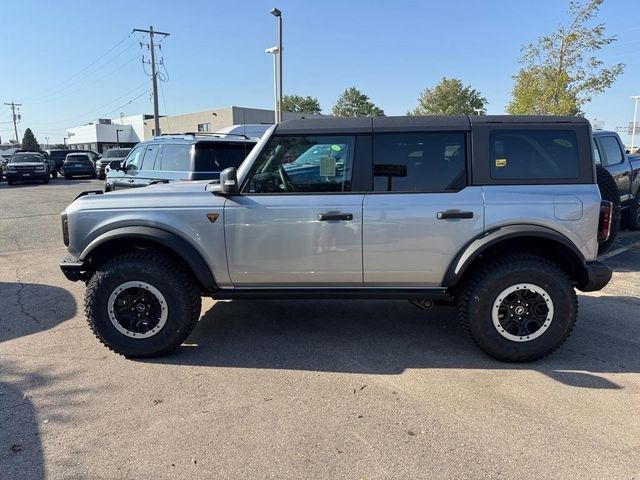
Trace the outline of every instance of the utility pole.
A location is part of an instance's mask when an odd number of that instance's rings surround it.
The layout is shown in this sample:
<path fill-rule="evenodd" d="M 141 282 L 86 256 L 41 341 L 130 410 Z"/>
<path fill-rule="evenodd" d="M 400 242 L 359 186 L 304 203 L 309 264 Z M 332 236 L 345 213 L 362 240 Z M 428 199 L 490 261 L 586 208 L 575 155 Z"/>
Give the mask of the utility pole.
<path fill-rule="evenodd" d="M 16 112 L 16 107 L 18 107 L 22 105 L 20 104 L 16 104 L 15 102 L 7 103 L 5 101 L 4 105 L 11 106 L 12 112 L 12 117 L 14 126 L 15 138 L 17 144 L 19 142 L 17 128 L 17 120 L 20 120 L 21 117 L 19 113 L 17 115 Z"/>
<path fill-rule="evenodd" d="M 151 59 L 152 75 L 152 88 L 154 112 L 154 132 L 156 136 L 160 135 L 158 96 L 157 75 L 157 71 L 155 57 L 154 35 L 158 35 L 169 36 L 169 33 L 154 31 L 153 26 L 150 26 L 148 30 L 144 29 L 133 29 L 133 32 L 140 32 L 149 34 L 150 40 Z"/>

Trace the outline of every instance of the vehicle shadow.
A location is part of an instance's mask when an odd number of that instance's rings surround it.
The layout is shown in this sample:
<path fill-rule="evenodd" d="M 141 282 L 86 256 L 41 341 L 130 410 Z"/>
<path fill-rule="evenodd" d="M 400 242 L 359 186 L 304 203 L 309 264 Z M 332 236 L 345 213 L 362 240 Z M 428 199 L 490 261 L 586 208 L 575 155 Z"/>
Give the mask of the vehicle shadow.
<path fill-rule="evenodd" d="M 48 285 L 13 282 L 0 282 L 0 335 L 0 342 L 28 335 L 51 328 L 62 322 L 72 318 L 76 315 L 77 309 L 76 301 L 72 294 L 64 289 Z"/>
<path fill-rule="evenodd" d="M 566 385 L 587 388 L 616 389 L 623 388 L 597 373 L 640 372 L 640 357 L 637 353 L 640 336 L 640 324 L 634 321 L 635 315 L 622 320 L 617 316 L 603 317 L 614 301 L 621 302 L 619 297 L 581 297 L 582 314 L 572 335 L 564 346 L 553 355 L 537 362 L 525 364 L 509 364 L 496 361 L 482 353 L 464 333 L 457 320 L 454 308 L 438 307 L 426 312 L 402 301 L 239 301 L 215 303 L 203 316 L 194 332 L 177 352 L 168 356 L 146 361 L 170 364 L 244 368 L 287 369 L 311 371 L 376 374 L 399 374 L 409 368 L 446 368 L 496 370 L 535 370 Z M 629 314 L 637 311 L 640 301 L 630 296 L 624 305 Z M 616 322 L 621 323 L 614 336 L 607 328 Z"/>
<path fill-rule="evenodd" d="M 18 386 L 0 380 L 0 478 L 14 479 L 27 478 L 36 480 L 45 478 L 45 470 L 43 450 L 38 425 L 36 411 L 33 404 Z"/>

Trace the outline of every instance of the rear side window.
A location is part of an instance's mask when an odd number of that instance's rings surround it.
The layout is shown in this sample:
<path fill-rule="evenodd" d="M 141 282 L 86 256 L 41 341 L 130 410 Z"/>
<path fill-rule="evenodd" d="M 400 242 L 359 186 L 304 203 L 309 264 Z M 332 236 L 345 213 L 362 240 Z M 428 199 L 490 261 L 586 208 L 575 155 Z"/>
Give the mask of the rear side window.
<path fill-rule="evenodd" d="M 615 137 L 611 136 L 603 136 L 598 138 L 598 141 L 602 147 L 605 163 L 606 161 L 605 165 L 609 166 L 618 164 L 623 162 L 624 159 L 621 147 Z"/>
<path fill-rule="evenodd" d="M 191 144 L 165 144 L 162 149 L 161 158 L 161 166 L 158 170 L 157 166 L 155 170 L 170 171 L 180 171 L 178 172 L 190 171 L 190 158 Z"/>
<path fill-rule="evenodd" d="M 205 142 L 195 145 L 195 170 L 201 172 L 219 172 L 229 167 L 238 167 L 242 162 L 246 156 L 252 149 L 255 143 L 251 142 L 243 143 Z"/>
<path fill-rule="evenodd" d="M 378 134 L 374 136 L 373 144 L 374 176 L 374 191 L 383 192 L 443 192 L 461 190 L 466 184 L 466 161 L 465 134 L 461 132 L 446 132 L 433 133 Z"/>
<path fill-rule="evenodd" d="M 580 173 L 579 154 L 576 132 L 565 130 L 522 130 L 507 130 L 495 131 L 490 134 L 490 162 L 491 178 L 499 180 L 563 179 L 577 179 Z"/>

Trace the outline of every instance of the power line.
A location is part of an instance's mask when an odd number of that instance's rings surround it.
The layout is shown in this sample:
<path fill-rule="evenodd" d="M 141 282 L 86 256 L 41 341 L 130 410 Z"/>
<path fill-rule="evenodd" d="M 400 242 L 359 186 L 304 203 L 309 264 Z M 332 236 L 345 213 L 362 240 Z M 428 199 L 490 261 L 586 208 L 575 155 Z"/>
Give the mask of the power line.
<path fill-rule="evenodd" d="M 154 31 L 153 26 L 150 26 L 148 30 L 144 29 L 133 29 L 132 33 L 137 32 L 145 33 L 149 34 L 150 41 L 149 46 L 151 53 L 152 83 L 152 84 L 154 115 L 154 130 L 156 136 L 161 134 L 159 122 L 158 92 L 156 61 L 155 56 L 154 35 L 159 35 L 166 37 L 170 35 L 169 33 Z"/>

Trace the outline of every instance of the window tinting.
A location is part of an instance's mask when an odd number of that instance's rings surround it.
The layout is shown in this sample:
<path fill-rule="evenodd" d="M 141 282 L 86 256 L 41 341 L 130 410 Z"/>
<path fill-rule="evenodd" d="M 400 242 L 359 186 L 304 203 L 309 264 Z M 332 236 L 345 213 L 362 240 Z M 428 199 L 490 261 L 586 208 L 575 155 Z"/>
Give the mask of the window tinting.
<path fill-rule="evenodd" d="M 599 148 L 594 140 L 592 140 L 592 145 L 594 156 L 594 160 L 597 165 L 602 165 L 602 162 L 599 150 Z"/>
<path fill-rule="evenodd" d="M 275 136 L 260 154 L 256 161 L 253 173 L 248 184 L 248 191 L 256 193 L 312 192 L 345 192 L 351 190 L 353 155 L 355 139 L 351 136 L 301 136 L 281 137 Z"/>
<path fill-rule="evenodd" d="M 374 136 L 373 146 L 374 174 L 374 191 L 415 192 L 439 192 L 459 190 L 466 185 L 465 150 L 465 134 L 460 132 L 449 133 L 426 133 L 380 134 Z"/>
<path fill-rule="evenodd" d="M 161 157 L 162 158 L 160 170 L 164 171 L 190 171 L 190 158 L 191 144 L 166 144 L 163 145 Z"/>
<path fill-rule="evenodd" d="M 195 167 L 197 171 L 204 172 L 218 172 L 230 167 L 238 167 L 242 162 L 246 156 L 252 149 L 255 143 L 251 142 L 241 143 L 207 142 L 196 144 L 195 151 Z"/>
<path fill-rule="evenodd" d="M 507 180 L 544 179 L 574 179 L 579 177 L 579 157 L 576 133 L 572 131 L 556 130 L 526 130 L 507 130 L 495 131 L 490 134 L 490 163 L 491 175 L 492 179 Z"/>
<path fill-rule="evenodd" d="M 623 162 L 624 158 L 620 147 L 615 137 L 611 136 L 605 136 L 603 137 L 599 137 L 598 140 L 603 150 L 603 155 L 607 166 L 614 165 L 618 164 Z"/>

